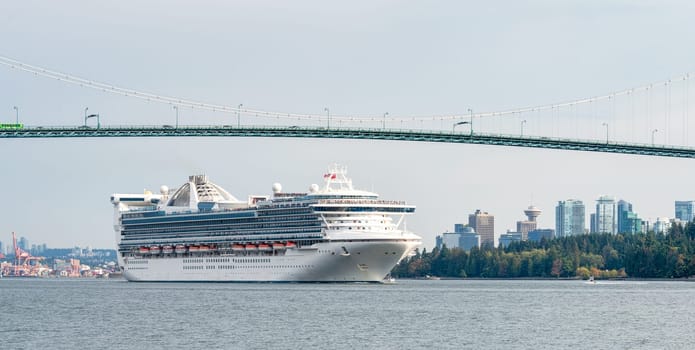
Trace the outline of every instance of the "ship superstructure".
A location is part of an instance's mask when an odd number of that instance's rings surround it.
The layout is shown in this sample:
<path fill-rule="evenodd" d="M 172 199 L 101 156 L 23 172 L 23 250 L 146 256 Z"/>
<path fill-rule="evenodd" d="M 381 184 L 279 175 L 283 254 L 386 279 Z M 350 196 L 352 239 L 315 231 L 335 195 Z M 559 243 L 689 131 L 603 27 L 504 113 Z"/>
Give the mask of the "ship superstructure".
<path fill-rule="evenodd" d="M 273 184 L 273 196 L 249 196 L 246 201 L 240 201 L 203 175 L 190 176 L 187 182 L 173 192 L 163 185 L 159 194 L 114 194 L 111 198 L 115 211 L 114 224 L 120 265 L 124 267 L 124 276 L 130 281 L 297 281 L 312 282 L 381 281 L 398 262 L 414 250 L 421 242 L 420 237 L 404 229 L 406 216 L 415 212 L 415 207 L 400 201 L 381 200 L 376 193 L 354 189 L 344 167 L 333 165 L 323 176 L 324 186 L 311 185 L 307 193 L 285 193 L 280 184 Z"/>

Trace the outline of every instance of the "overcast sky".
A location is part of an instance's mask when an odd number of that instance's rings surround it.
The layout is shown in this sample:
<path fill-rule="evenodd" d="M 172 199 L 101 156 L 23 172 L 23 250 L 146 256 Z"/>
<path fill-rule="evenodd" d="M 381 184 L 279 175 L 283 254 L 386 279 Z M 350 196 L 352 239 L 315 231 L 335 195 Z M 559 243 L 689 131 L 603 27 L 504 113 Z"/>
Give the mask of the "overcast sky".
<path fill-rule="evenodd" d="M 199 101 L 273 111 L 322 114 L 326 106 L 335 115 L 433 115 L 503 110 L 602 95 L 695 71 L 695 25 L 692 20 L 695 5 L 688 1 L 270 1 L 30 1 L 0 2 L 0 55 L 38 66 L 128 88 Z M 408 220 L 408 229 L 422 235 L 425 247 L 432 248 L 435 235 L 450 230 L 478 208 L 494 214 L 497 234 L 512 229 L 530 203 L 542 209 L 540 227 L 553 228 L 556 201 L 574 198 L 584 201 L 590 214 L 598 196 L 608 194 L 633 203 L 635 211 L 645 219 L 674 215 L 674 200 L 695 199 L 692 178 L 695 168 L 693 160 L 487 146 L 369 141 L 241 138 L 118 139 L 0 139 L 2 197 L 0 201 L 0 241 L 11 244 L 11 231 L 28 238 L 31 244 L 47 243 L 50 247 L 87 246 L 115 249 L 110 194 L 180 186 L 193 173 L 204 173 L 239 198 L 270 193 L 272 183 L 281 182 L 285 191 L 303 191 L 320 180 L 329 163 L 346 164 L 355 186 L 416 205 L 416 214 Z M 18 105 L 20 122 L 29 125 L 77 125 L 83 123 L 84 109 L 100 114 L 102 124 L 175 124 L 172 106 L 111 95 L 0 66 L 0 120 L 12 123 Z M 237 116 L 180 108 L 180 124 L 234 124 Z M 629 125 L 646 143 L 655 122 L 647 121 Z M 528 116 L 528 129 L 541 128 L 542 123 Z M 268 123 L 246 114 L 242 123 Z M 604 132 L 597 121 L 592 121 L 594 134 Z M 674 116 L 687 115 L 680 106 Z"/>

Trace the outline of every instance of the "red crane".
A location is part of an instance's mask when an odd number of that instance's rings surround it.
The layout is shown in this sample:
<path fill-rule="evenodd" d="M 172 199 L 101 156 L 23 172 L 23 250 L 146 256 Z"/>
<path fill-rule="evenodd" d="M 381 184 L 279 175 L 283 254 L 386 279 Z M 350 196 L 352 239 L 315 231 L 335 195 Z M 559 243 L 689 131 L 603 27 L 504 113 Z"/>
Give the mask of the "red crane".
<path fill-rule="evenodd" d="M 14 272 L 14 276 L 34 275 L 36 271 L 40 266 L 39 261 L 43 260 L 43 257 L 34 257 L 29 253 L 23 250 L 17 245 L 17 241 L 15 232 L 12 233 L 13 239 L 13 246 L 15 255 Z M 32 266 L 31 261 L 37 262 Z"/>

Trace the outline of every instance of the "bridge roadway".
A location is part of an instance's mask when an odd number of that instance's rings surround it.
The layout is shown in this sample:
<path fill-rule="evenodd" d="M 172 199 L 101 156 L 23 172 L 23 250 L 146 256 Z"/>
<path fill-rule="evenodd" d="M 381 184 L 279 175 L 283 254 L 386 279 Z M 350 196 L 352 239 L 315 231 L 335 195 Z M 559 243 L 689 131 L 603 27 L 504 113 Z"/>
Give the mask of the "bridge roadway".
<path fill-rule="evenodd" d="M 411 130 L 352 128 L 296 127 L 292 126 L 187 126 L 178 127 L 166 126 L 102 126 L 98 127 L 74 126 L 47 126 L 25 127 L 18 129 L 0 129 L 0 138 L 26 138 L 101 137 L 277 137 L 300 138 L 328 138 L 378 140 L 457 143 L 538 148 L 643 155 L 664 157 L 695 158 L 695 148 L 660 145 L 636 144 L 590 140 L 578 140 L 532 136 L 486 134 L 424 130 Z"/>

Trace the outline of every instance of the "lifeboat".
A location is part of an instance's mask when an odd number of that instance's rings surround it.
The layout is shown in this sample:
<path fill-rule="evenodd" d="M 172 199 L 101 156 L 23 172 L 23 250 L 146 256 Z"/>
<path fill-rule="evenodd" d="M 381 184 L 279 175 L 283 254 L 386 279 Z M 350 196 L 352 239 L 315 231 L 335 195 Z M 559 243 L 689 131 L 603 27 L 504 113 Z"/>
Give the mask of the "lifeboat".
<path fill-rule="evenodd" d="M 202 252 L 209 252 L 211 250 L 209 246 L 205 245 L 200 245 L 199 250 L 197 251 Z"/>
<path fill-rule="evenodd" d="M 273 249 L 276 250 L 283 250 L 285 249 L 285 245 L 281 243 L 273 243 L 272 246 Z"/>
<path fill-rule="evenodd" d="M 149 250 L 151 254 L 159 254 L 161 250 L 159 246 L 150 246 Z"/>
<path fill-rule="evenodd" d="M 263 243 L 258 245 L 258 250 L 261 251 L 268 251 L 272 250 L 271 246 Z"/>
<path fill-rule="evenodd" d="M 293 242 L 287 242 L 286 244 L 286 248 L 289 249 L 296 248 L 296 244 Z"/>
<path fill-rule="evenodd" d="M 173 253 L 174 249 L 172 246 L 167 245 L 167 246 L 162 247 L 162 253 L 165 254 L 169 254 Z"/>
<path fill-rule="evenodd" d="M 245 250 L 248 251 L 257 251 L 257 247 L 255 245 L 251 244 L 247 244 L 245 247 Z"/>
<path fill-rule="evenodd" d="M 175 252 L 178 254 L 182 254 L 186 252 L 187 250 L 185 246 L 183 245 L 177 245 L 175 248 Z"/>
<path fill-rule="evenodd" d="M 232 250 L 235 251 L 243 251 L 244 249 L 244 245 L 240 244 L 235 244 L 232 246 Z"/>
<path fill-rule="evenodd" d="M 148 254 L 149 252 L 149 248 L 147 247 L 140 247 L 139 249 L 139 253 L 142 254 Z"/>
<path fill-rule="evenodd" d="M 189 245 L 188 251 L 192 253 L 198 252 L 200 248 L 201 247 L 194 245 L 190 246 Z"/>

